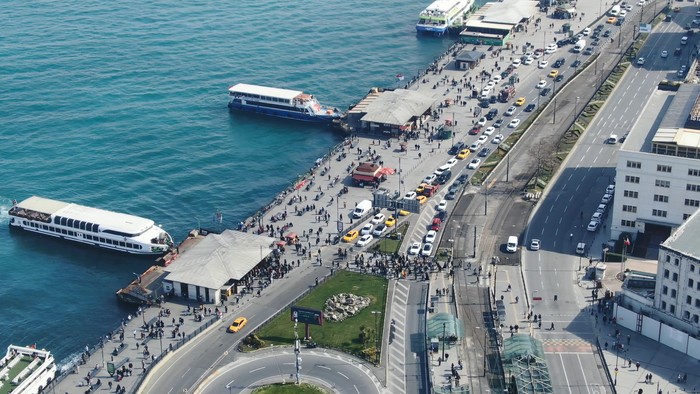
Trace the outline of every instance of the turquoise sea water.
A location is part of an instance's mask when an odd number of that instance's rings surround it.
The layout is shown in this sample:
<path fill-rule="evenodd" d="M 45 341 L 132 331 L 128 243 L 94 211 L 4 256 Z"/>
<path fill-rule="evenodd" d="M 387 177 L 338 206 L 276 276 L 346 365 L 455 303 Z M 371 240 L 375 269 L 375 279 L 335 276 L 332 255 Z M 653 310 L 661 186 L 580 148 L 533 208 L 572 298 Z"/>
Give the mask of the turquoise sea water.
<path fill-rule="evenodd" d="M 446 49 L 451 40 L 415 36 L 416 16 L 430 1 L 328 1 L 281 2 L 266 0 L 176 2 L 171 0 L 106 2 L 89 0 L 79 2 L 10 0 L 3 3 L 0 39 L 0 312 L 0 345 L 33 343 L 50 350 L 62 361 L 116 326 L 131 309 L 117 303 L 114 292 L 151 264 L 151 260 L 79 247 L 44 237 L 9 233 L 6 215 L 12 198 L 21 200 L 34 194 L 152 218 L 180 241 L 199 221 L 206 225 L 218 209 L 231 227 L 268 202 L 344 136 L 312 125 L 230 113 L 226 107 L 228 86 L 240 82 L 303 90 L 316 95 L 323 103 L 346 108 L 374 86 L 393 86 L 397 72 L 410 78 Z"/>

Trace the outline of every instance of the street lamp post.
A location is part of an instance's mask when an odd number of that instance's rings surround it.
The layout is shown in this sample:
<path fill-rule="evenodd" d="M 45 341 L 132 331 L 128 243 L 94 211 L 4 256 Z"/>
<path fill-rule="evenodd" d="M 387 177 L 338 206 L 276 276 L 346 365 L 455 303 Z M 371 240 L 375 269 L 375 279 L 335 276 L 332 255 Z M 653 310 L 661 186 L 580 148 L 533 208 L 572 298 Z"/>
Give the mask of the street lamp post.
<path fill-rule="evenodd" d="M 379 344 L 378 325 L 378 318 L 381 313 L 381 311 L 372 311 L 371 313 L 374 315 L 375 319 L 375 363 L 379 365 L 379 349 L 378 342 Z"/>
<path fill-rule="evenodd" d="M 442 360 L 445 361 L 445 351 L 446 333 L 446 322 L 443 322 L 443 334 L 442 341 L 443 339 L 442 348 Z"/>

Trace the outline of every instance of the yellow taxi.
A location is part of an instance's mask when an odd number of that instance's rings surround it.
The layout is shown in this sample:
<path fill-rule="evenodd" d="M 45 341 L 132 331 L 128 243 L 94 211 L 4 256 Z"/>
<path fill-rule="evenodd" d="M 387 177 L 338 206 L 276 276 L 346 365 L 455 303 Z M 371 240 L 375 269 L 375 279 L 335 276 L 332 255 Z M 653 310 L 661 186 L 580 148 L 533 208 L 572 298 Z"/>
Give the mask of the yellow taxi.
<path fill-rule="evenodd" d="M 548 75 L 549 77 L 554 78 L 558 76 L 559 72 L 558 70 L 551 70 L 549 74 Z"/>
<path fill-rule="evenodd" d="M 354 241 L 359 235 L 359 231 L 357 230 L 351 230 L 342 237 L 342 240 L 349 243 Z"/>
<path fill-rule="evenodd" d="M 398 212 L 399 216 L 406 216 L 410 215 L 410 212 L 406 210 L 399 210 Z"/>
<path fill-rule="evenodd" d="M 423 193 L 427 184 L 425 183 L 421 183 L 415 190 L 416 193 L 419 194 Z"/>
<path fill-rule="evenodd" d="M 462 159 L 464 159 L 469 156 L 471 152 L 470 149 L 467 148 L 460 151 L 456 157 L 461 160 Z"/>
<path fill-rule="evenodd" d="M 247 318 L 243 317 L 239 317 L 234 320 L 232 324 L 228 327 L 227 332 L 232 333 L 236 333 L 240 331 L 246 324 L 247 322 Z"/>
<path fill-rule="evenodd" d="M 521 97 L 516 100 L 514 105 L 517 106 L 521 106 L 525 104 L 526 100 L 526 98 L 525 97 Z"/>
<path fill-rule="evenodd" d="M 396 224 L 396 220 L 393 216 L 389 216 L 387 220 L 385 221 L 385 225 L 388 227 L 392 227 Z"/>
<path fill-rule="evenodd" d="M 427 200 L 428 198 L 426 196 L 420 195 L 421 196 L 417 196 L 416 199 L 420 204 L 424 204 Z"/>
<path fill-rule="evenodd" d="M 606 23 L 611 24 L 615 24 L 617 22 L 617 18 L 615 17 L 609 17 L 606 22 Z"/>

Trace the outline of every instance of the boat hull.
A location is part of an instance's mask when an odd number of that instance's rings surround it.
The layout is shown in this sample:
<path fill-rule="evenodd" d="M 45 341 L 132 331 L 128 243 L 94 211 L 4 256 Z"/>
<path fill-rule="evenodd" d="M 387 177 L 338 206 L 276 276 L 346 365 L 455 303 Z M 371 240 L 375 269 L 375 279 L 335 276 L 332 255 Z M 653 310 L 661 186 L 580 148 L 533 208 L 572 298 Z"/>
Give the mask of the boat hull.
<path fill-rule="evenodd" d="M 237 111 L 259 114 L 281 118 L 289 119 L 308 122 L 325 124 L 329 124 L 340 117 L 333 115 L 311 115 L 307 113 L 296 111 L 272 108 L 247 104 L 241 104 L 233 101 L 228 104 L 229 109 Z"/>
<path fill-rule="evenodd" d="M 441 27 L 428 26 L 418 25 L 416 27 L 417 32 L 423 34 L 443 35 L 447 33 L 449 29 L 445 26 Z"/>
<path fill-rule="evenodd" d="M 45 231 L 40 228 L 26 227 L 20 224 L 10 223 L 10 230 L 19 231 L 47 236 L 54 238 L 77 242 L 81 244 L 117 252 L 124 252 L 136 255 L 154 255 L 156 256 L 164 254 L 168 249 L 164 244 L 163 246 L 164 250 L 154 251 L 150 248 L 141 250 L 134 250 L 121 247 L 88 240 L 81 237 L 59 234 L 54 233 L 49 231 Z"/>

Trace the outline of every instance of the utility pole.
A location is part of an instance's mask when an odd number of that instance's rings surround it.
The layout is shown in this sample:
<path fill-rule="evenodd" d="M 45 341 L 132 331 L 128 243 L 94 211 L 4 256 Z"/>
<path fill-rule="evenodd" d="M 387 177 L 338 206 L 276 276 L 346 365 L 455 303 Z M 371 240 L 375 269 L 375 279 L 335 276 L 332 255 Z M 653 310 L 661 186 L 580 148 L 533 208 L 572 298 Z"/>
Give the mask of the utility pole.
<path fill-rule="evenodd" d="M 298 328 L 298 321 L 295 317 L 294 324 L 294 328 L 295 340 L 294 344 L 295 348 L 294 355 L 295 353 L 295 360 L 296 380 L 296 384 L 300 384 L 300 376 L 301 364 L 302 360 L 300 356 L 300 339 L 299 341 L 297 326 Z"/>

